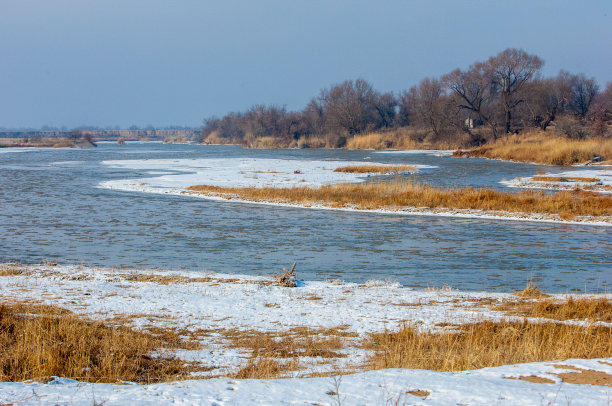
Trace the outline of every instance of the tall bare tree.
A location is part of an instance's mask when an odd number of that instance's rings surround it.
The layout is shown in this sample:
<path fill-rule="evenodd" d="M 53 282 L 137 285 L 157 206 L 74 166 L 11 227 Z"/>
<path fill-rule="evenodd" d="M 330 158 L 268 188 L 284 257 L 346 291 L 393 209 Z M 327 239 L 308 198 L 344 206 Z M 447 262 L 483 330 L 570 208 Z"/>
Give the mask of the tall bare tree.
<path fill-rule="evenodd" d="M 571 88 L 570 91 L 570 99 L 569 104 L 571 111 L 581 118 L 585 118 L 589 110 L 589 108 L 595 97 L 598 94 L 599 88 L 595 79 L 593 78 L 588 78 L 583 74 L 578 75 L 570 75 Z"/>
<path fill-rule="evenodd" d="M 524 89 L 527 83 L 535 77 L 539 72 L 543 64 L 542 60 L 538 56 L 527 54 L 525 51 L 511 48 L 503 51 L 499 54 L 489 59 L 487 63 L 488 67 L 492 70 L 491 75 L 493 83 L 499 87 L 500 102 L 504 113 L 505 129 L 505 133 L 512 133 L 512 113 L 516 107 L 524 101 Z"/>
<path fill-rule="evenodd" d="M 465 71 L 458 69 L 442 77 L 442 81 L 447 88 L 451 90 L 456 107 L 467 111 L 475 115 L 478 120 L 486 124 L 491 128 L 494 138 L 498 137 L 498 121 L 495 115 L 495 110 L 497 99 L 497 89 L 493 82 L 491 75 L 492 71 L 488 65 L 482 62 L 478 62 Z"/>

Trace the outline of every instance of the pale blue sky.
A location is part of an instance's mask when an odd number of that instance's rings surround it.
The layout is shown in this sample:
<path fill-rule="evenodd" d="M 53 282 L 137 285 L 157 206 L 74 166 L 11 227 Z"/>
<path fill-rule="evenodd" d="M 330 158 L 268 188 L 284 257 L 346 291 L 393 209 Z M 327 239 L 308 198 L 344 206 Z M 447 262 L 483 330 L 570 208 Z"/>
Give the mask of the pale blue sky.
<path fill-rule="evenodd" d="M 204 117 L 244 110 L 257 103 L 284 105 L 289 109 L 300 109 L 323 88 L 347 79 L 365 78 L 381 91 L 399 91 L 408 88 L 427 76 L 437 76 L 491 56 L 509 47 L 522 48 L 545 59 L 544 75 L 553 75 L 562 69 L 595 77 L 602 86 L 612 79 L 612 0 L 521 0 L 507 1 L 485 0 L 368 0 L 218 0 L 0 0 L 0 127 L 76 126 L 81 125 L 176 125 L 199 126 Z"/>

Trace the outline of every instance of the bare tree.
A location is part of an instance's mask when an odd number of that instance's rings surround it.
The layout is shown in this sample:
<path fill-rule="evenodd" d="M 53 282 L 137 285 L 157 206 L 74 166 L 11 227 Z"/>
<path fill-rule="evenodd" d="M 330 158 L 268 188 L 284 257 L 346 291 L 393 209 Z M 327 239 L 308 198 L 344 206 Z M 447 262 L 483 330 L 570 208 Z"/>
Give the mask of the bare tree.
<path fill-rule="evenodd" d="M 470 67 L 469 71 L 462 71 L 458 69 L 442 77 L 442 81 L 447 88 L 450 89 L 454 97 L 453 101 L 457 108 L 462 110 L 466 110 L 476 116 L 478 120 L 486 124 L 491 128 L 494 138 L 498 137 L 498 121 L 495 116 L 495 110 L 497 98 L 496 86 L 494 86 L 491 74 L 491 70 L 487 64 L 479 62 Z"/>
<path fill-rule="evenodd" d="M 544 131 L 556 119 L 558 115 L 566 112 L 570 96 L 570 83 L 568 75 L 562 71 L 557 77 L 542 79 L 537 79 L 529 83 L 525 87 L 525 102 L 522 107 L 524 119 L 528 122 L 528 125 L 535 125 Z"/>
<path fill-rule="evenodd" d="M 371 84 L 362 79 L 358 79 L 355 81 L 346 81 L 339 85 L 333 86 L 329 91 L 325 90 L 322 92 L 321 97 L 324 101 L 324 107 L 326 118 L 326 122 L 331 132 L 343 131 L 351 135 L 357 134 L 361 133 L 367 129 L 369 124 L 373 122 L 375 111 L 374 106 L 377 95 Z"/>
<path fill-rule="evenodd" d="M 529 81 L 533 79 L 539 72 L 543 64 L 542 60 L 534 55 L 527 54 L 525 51 L 516 49 L 506 49 L 496 56 L 490 58 L 487 63 L 489 69 L 491 69 L 491 77 L 493 82 L 499 89 L 500 101 L 504 113 L 505 129 L 505 133 L 512 133 L 512 113 L 516 107 L 524 101 L 524 94 L 523 90 Z"/>
<path fill-rule="evenodd" d="M 583 74 L 578 75 L 570 75 L 570 83 L 571 83 L 569 104 L 570 110 L 580 118 L 585 118 L 589 110 L 589 108 L 596 95 L 598 94 L 599 88 L 594 78 L 588 78 Z"/>
<path fill-rule="evenodd" d="M 597 94 L 590 105 L 589 111 L 587 117 L 591 123 L 591 131 L 594 136 L 608 136 L 612 135 L 612 129 L 609 127 L 612 122 L 612 82 L 608 83 L 604 92 Z"/>
<path fill-rule="evenodd" d="M 410 89 L 408 96 L 413 107 L 413 115 L 414 123 L 427 128 L 433 132 L 435 137 L 439 139 L 443 135 L 447 134 L 451 129 L 451 122 L 454 115 L 452 111 L 452 99 L 446 96 L 445 88 L 440 80 L 435 79 L 426 78 L 417 86 Z"/>

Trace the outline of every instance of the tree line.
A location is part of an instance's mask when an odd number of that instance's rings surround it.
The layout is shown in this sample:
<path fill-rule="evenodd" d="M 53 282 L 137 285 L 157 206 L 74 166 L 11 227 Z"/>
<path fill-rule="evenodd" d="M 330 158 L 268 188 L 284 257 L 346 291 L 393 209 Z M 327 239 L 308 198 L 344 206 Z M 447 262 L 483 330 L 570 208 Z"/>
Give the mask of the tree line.
<path fill-rule="evenodd" d="M 574 138 L 612 135 L 612 81 L 602 92 L 594 78 L 562 71 L 554 77 L 542 78 L 541 71 L 543 60 L 520 49 L 507 49 L 488 60 L 474 63 L 466 70 L 457 69 L 443 76 L 423 79 L 419 84 L 397 94 L 380 92 L 364 79 L 349 80 L 322 90 L 300 111 L 287 111 L 285 107 L 257 105 L 245 112 L 232 112 L 221 118 L 206 118 L 198 141 L 214 143 L 235 143 L 249 146 L 256 145 L 258 140 L 266 139 L 279 147 L 309 144 L 298 142 L 314 138 L 325 141 L 326 146 L 343 147 L 350 137 L 362 134 L 393 131 L 401 128 L 413 130 L 406 133 L 420 141 L 439 142 L 463 139 L 470 145 L 479 145 L 507 134 L 518 133 L 533 128 L 545 130 L 554 125 L 555 132 Z"/>

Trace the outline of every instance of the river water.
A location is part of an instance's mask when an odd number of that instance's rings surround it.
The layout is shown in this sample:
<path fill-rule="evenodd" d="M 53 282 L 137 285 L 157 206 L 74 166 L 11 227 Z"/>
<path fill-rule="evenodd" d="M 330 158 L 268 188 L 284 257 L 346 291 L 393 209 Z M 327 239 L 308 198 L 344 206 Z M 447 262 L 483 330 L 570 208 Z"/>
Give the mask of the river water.
<path fill-rule="evenodd" d="M 100 162 L 108 160 L 218 158 L 256 158 L 338 160 L 432 165 L 437 168 L 423 170 L 413 177 L 417 181 L 446 187 L 472 185 L 508 189 L 498 183 L 503 179 L 532 175 L 539 169 L 550 171 L 554 168 L 479 159 L 460 159 L 426 153 L 400 154 L 338 150 L 249 150 L 234 146 L 167 145 L 158 143 L 129 143 L 123 146 L 102 142 L 96 149 L 48 149 L 0 150 L 0 262 L 39 263 L 46 260 L 67 264 L 206 270 L 228 273 L 267 275 L 280 272 L 297 260 L 297 275 L 304 280 L 340 279 L 354 282 L 388 279 L 409 287 L 421 288 L 446 284 L 462 290 L 509 291 L 522 288 L 530 278 L 549 292 L 606 292 L 612 282 L 612 229 L 608 227 L 513 221 L 358 213 L 265 206 L 252 204 L 210 201 L 192 197 L 109 190 L 97 187 L 103 181 L 152 176 L 144 170 L 111 167 Z"/>

